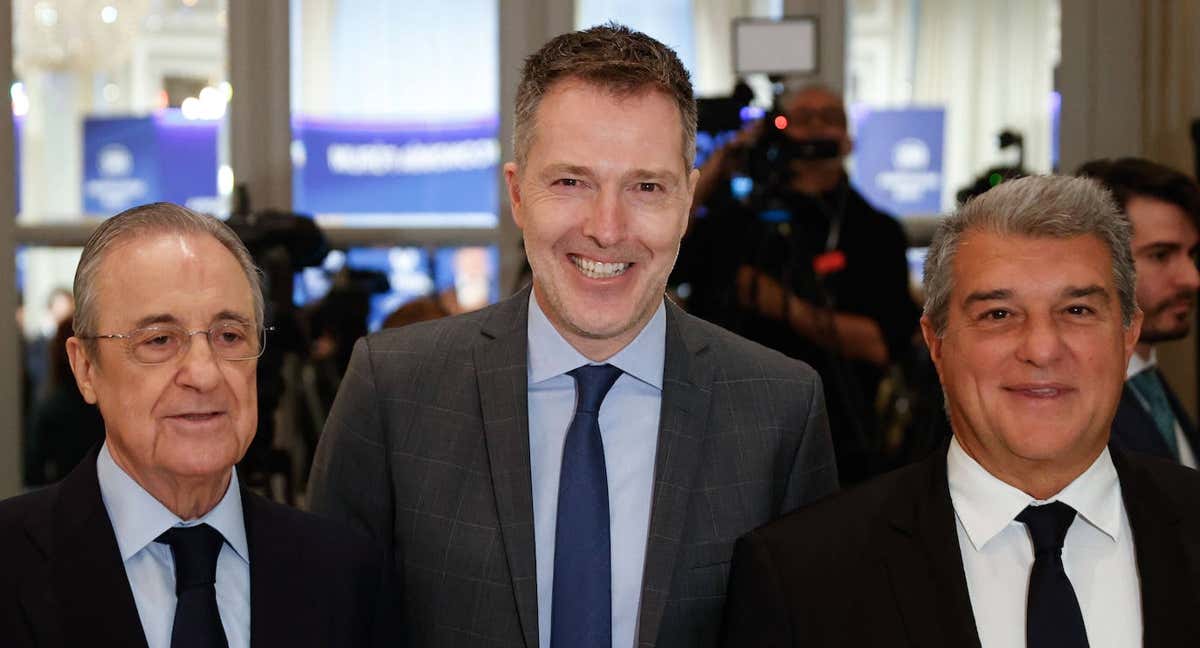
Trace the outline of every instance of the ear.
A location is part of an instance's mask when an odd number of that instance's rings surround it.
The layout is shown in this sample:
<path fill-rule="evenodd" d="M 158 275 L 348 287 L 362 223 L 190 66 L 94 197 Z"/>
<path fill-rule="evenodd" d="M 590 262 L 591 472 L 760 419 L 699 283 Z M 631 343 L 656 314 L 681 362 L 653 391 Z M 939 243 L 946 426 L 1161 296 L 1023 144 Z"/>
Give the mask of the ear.
<path fill-rule="evenodd" d="M 97 395 L 93 383 L 94 376 L 98 370 L 98 366 L 89 356 L 82 340 L 73 336 L 66 341 L 66 348 L 71 369 L 81 394 L 87 403 L 96 405 L 98 401 Z"/>
<path fill-rule="evenodd" d="M 515 162 L 508 162 L 503 165 L 504 176 L 510 204 L 512 217 L 518 228 L 523 229 L 523 221 L 521 213 L 522 208 L 519 181 L 519 175 L 518 168 Z"/>
<path fill-rule="evenodd" d="M 853 152 L 854 148 L 854 143 L 852 139 L 847 135 L 843 137 L 840 147 L 843 158 Z"/>
<path fill-rule="evenodd" d="M 926 345 L 928 349 L 932 360 L 937 368 L 940 376 L 942 340 L 937 334 L 934 325 L 928 316 L 922 316 L 920 320 L 921 332 Z"/>

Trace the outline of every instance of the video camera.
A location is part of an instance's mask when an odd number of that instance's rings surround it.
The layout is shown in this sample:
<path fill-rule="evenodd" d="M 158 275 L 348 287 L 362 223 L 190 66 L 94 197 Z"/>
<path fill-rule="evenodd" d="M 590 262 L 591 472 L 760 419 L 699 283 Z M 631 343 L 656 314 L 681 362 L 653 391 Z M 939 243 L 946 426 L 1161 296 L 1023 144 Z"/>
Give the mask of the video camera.
<path fill-rule="evenodd" d="M 782 195 L 790 184 L 794 173 L 792 162 L 834 159 L 840 155 L 841 143 L 833 139 L 815 139 L 799 140 L 787 135 L 787 118 L 779 105 L 779 96 L 773 110 L 766 112 L 748 105 L 753 95 L 744 83 L 740 83 L 730 97 L 698 100 L 698 126 L 701 154 L 704 158 L 718 147 L 729 141 L 751 120 L 761 119 L 761 130 L 757 138 L 738 152 L 738 162 L 730 188 L 734 197 L 754 211 L 769 210 L 774 197 Z"/>

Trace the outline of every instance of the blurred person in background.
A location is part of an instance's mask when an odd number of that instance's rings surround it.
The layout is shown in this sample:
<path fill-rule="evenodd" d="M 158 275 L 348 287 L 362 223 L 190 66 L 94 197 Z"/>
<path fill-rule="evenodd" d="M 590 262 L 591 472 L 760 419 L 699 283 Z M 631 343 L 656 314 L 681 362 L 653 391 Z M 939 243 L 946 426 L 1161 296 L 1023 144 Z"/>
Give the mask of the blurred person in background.
<path fill-rule="evenodd" d="M 703 164 L 694 203 L 706 216 L 696 219 L 680 254 L 692 287 L 687 300 L 689 311 L 813 366 L 822 378 L 842 484 L 854 484 L 882 469 L 882 438 L 875 397 L 890 365 L 909 361 L 919 315 L 908 288 L 907 239 L 898 221 L 871 206 L 851 185 L 843 165 L 852 148 L 842 97 L 824 86 L 809 86 L 782 95 L 777 116 L 755 124 L 717 151 Z M 750 178 L 754 187 L 741 199 L 733 195 L 733 176 Z"/>
<path fill-rule="evenodd" d="M 492 279 L 490 253 L 488 248 L 479 246 L 469 246 L 456 249 L 452 257 L 454 283 L 439 292 L 409 301 L 388 316 L 383 323 L 383 328 L 396 328 L 419 322 L 476 311 L 490 302 Z"/>
<path fill-rule="evenodd" d="M 57 333 L 48 348 L 49 360 L 47 383 L 31 414 L 31 434 L 26 448 L 27 460 L 26 484 L 36 486 L 56 482 L 72 470 L 104 437 L 104 423 L 96 406 L 85 401 L 74 380 L 67 351 L 67 340 L 74 336 L 73 322 L 68 318 L 59 325 Z"/>
<path fill-rule="evenodd" d="M 1127 378 L 1113 427 L 1113 444 L 1177 461 L 1196 469 L 1200 440 L 1195 424 L 1158 368 L 1156 344 L 1184 338 L 1190 333 L 1200 281 L 1196 258 L 1200 250 L 1200 188 L 1194 180 L 1174 169 L 1140 158 L 1092 160 L 1081 167 L 1077 173 L 1100 181 L 1111 193 L 1133 226 L 1132 248 L 1137 272 L 1137 299 L 1144 316 L 1140 337 L 1127 370 Z"/>
<path fill-rule="evenodd" d="M 70 290 L 62 287 L 58 287 L 52 290 L 46 301 L 46 309 L 39 321 L 37 331 L 26 343 L 25 352 L 25 365 L 33 390 L 30 397 L 34 403 L 46 388 L 49 375 L 50 357 L 50 346 L 62 322 L 70 320 L 74 311 L 74 300 Z"/>

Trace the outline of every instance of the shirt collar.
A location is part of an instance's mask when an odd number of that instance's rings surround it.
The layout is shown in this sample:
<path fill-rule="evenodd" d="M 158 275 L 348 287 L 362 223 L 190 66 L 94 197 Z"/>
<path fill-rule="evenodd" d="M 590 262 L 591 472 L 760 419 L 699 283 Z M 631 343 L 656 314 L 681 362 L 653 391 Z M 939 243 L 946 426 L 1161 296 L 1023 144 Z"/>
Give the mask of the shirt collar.
<path fill-rule="evenodd" d="M 538 304 L 535 294 L 531 290 L 527 328 L 528 344 L 528 384 L 536 384 L 565 373 L 592 362 L 567 342 L 554 327 Z M 634 340 L 606 361 L 636 379 L 658 389 L 662 389 L 665 360 L 666 327 L 665 305 L 661 301 L 655 313 Z"/>
<path fill-rule="evenodd" d="M 1152 346 L 1148 359 L 1143 359 L 1136 351 L 1131 355 L 1127 370 L 1126 378 L 1128 379 L 1144 371 L 1154 368 L 1157 364 L 1156 351 Z"/>
<path fill-rule="evenodd" d="M 190 526 L 206 523 L 218 530 L 243 561 L 250 562 L 239 485 L 236 468 L 232 470 L 229 486 L 219 503 L 205 515 L 195 520 L 184 521 L 169 510 L 115 463 L 105 442 L 99 453 L 96 466 L 101 496 L 113 527 L 122 561 L 127 561 L 168 529 L 175 526 Z"/>
<path fill-rule="evenodd" d="M 1079 516 L 1116 542 L 1119 536 L 1122 501 L 1118 477 L 1107 446 L 1088 469 L 1057 494 L 1044 501 L 1040 501 L 989 473 L 962 449 L 957 440 L 952 438 L 947 456 L 947 465 L 950 493 L 955 512 L 976 551 L 980 550 L 1004 529 L 1027 505 L 1061 501 L 1076 509 Z"/>

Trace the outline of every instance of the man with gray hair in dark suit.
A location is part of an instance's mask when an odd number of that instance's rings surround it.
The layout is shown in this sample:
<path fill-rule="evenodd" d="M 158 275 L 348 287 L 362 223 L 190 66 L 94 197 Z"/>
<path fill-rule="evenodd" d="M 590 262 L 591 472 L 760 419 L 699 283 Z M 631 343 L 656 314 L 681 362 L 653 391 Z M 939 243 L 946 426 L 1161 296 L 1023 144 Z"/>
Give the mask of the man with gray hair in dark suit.
<path fill-rule="evenodd" d="M 837 478 L 819 378 L 810 368 L 687 315 L 663 297 L 685 228 L 698 173 L 694 168 L 696 110 L 690 78 L 673 51 L 647 36 L 613 24 L 556 37 L 527 60 L 516 101 L 515 160 L 504 168 L 513 217 L 522 231 L 533 274 L 533 288 L 477 313 L 376 334 L 358 343 L 317 452 L 310 493 L 313 509 L 363 528 L 385 545 L 404 585 L 403 614 L 411 646 L 516 646 L 552 648 L 715 645 L 734 538 L 836 488 Z"/>
<path fill-rule="evenodd" d="M 745 536 L 736 546 L 724 632 L 727 648 L 805 648 L 809 646 L 991 648 L 1177 647 L 1195 645 L 1200 633 L 1200 520 L 1195 503 L 1200 496 L 1200 472 L 1110 444 L 1110 429 L 1144 317 L 1137 303 L 1130 225 L 1098 182 L 1083 178 L 1036 176 L 1007 181 L 973 199 L 937 226 L 924 266 L 925 305 L 921 328 L 942 385 L 953 435 L 928 458 L 789 515 Z"/>

